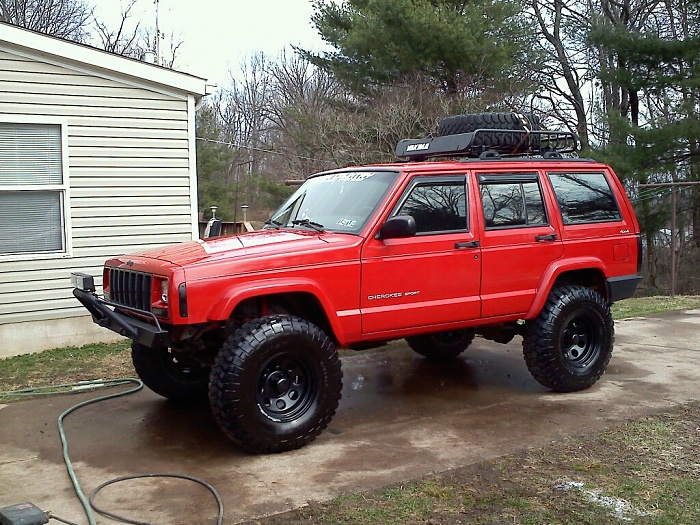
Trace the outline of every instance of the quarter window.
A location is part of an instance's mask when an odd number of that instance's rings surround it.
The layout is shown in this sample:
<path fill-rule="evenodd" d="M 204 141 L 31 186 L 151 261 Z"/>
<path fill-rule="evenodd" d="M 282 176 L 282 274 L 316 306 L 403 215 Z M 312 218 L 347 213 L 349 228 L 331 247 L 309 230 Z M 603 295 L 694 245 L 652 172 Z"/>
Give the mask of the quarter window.
<path fill-rule="evenodd" d="M 507 180 L 507 175 L 502 176 L 487 177 L 480 183 L 481 196 L 486 229 L 531 226 L 535 226 L 547 224 L 547 220 L 540 187 L 537 181 L 536 175 L 519 177 L 524 180 Z M 505 180 L 496 180 L 501 177 Z"/>
<path fill-rule="evenodd" d="M 453 231 L 467 231 L 466 185 L 464 179 L 460 180 L 420 182 L 413 186 L 410 192 L 394 215 L 410 215 L 416 220 L 417 233 L 437 233 Z"/>
<path fill-rule="evenodd" d="M 549 177 L 556 196 L 564 224 L 570 224 L 594 222 L 609 222 L 622 220 L 619 209 L 604 173 L 549 173 Z"/>
<path fill-rule="evenodd" d="M 0 208 L 0 256 L 31 254 L 66 253 L 66 183 L 63 171 L 63 149 L 61 124 L 33 124 L 9 122 L 0 122 Z"/>

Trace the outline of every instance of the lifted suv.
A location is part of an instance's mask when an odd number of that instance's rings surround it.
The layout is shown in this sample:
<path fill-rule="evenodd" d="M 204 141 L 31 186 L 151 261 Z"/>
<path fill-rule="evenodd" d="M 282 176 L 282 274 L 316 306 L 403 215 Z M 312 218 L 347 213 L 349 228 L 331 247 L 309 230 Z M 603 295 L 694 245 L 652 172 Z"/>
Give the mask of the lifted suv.
<path fill-rule="evenodd" d="M 143 383 L 162 396 L 178 400 L 208 395 L 217 423 L 233 441 L 255 452 L 278 452 L 298 448 L 313 440 L 329 424 L 341 398 L 342 374 L 336 348 L 365 348 L 403 337 L 414 351 L 431 360 L 454 359 L 469 346 L 476 334 L 504 344 L 521 334 L 525 361 L 536 381 L 557 392 L 587 389 L 601 377 L 611 357 L 614 335 L 610 304 L 635 293 L 641 265 L 641 238 L 633 209 L 618 178 L 606 164 L 561 155 L 577 148 L 574 134 L 539 130 L 533 119 L 515 113 L 448 116 L 440 125 L 438 138 L 400 141 L 396 151 L 402 162 L 332 170 L 312 176 L 273 214 L 262 231 L 192 242 L 112 259 L 104 264 L 104 299 L 96 296 L 93 278 L 84 274 L 74 274 L 74 293 L 98 324 L 132 339 L 133 364 Z M 424 162 L 428 157 L 454 157 L 447 160 Z"/>

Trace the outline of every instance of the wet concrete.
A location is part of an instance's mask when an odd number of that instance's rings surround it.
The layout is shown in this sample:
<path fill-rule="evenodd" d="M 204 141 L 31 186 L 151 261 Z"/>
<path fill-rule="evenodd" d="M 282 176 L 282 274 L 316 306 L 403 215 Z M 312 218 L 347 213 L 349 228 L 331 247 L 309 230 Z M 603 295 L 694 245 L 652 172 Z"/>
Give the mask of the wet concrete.
<path fill-rule="evenodd" d="M 206 404 L 176 406 L 148 391 L 86 407 L 65 419 L 70 451 L 85 492 L 116 476 L 153 472 L 174 472 L 203 478 L 219 490 L 226 506 L 226 524 L 279 512 L 348 492 L 374 488 L 588 432 L 640 414 L 652 413 L 700 397 L 700 310 L 617 322 L 616 348 L 607 373 L 591 390 L 572 394 L 554 394 L 537 384 L 527 373 L 518 339 L 505 346 L 478 339 L 461 358 L 449 363 L 430 363 L 410 351 L 404 343 L 394 343 L 383 349 L 343 357 L 344 389 L 340 408 L 329 428 L 315 442 L 300 450 L 272 456 L 253 456 L 228 443 L 216 425 Z M 14 403 L 0 409 L 0 507 L 27 500 L 74 521 L 86 523 L 63 466 L 55 418 L 68 407 L 94 394 L 82 394 Z M 202 487 L 180 480 L 149 479 L 110 486 L 98 495 L 98 503 L 112 511 L 156 523 L 214 523 L 216 504 Z"/>

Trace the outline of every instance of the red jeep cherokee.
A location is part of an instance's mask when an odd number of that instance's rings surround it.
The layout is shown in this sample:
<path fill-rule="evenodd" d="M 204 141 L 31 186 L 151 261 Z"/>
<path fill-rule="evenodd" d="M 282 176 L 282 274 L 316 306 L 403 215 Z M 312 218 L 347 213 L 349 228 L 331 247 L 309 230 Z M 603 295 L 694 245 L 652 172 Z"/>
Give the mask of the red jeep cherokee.
<path fill-rule="evenodd" d="M 585 159 L 563 157 L 576 149 L 576 137 L 568 132 L 538 131 L 536 123 L 521 114 L 480 114 L 449 117 L 441 122 L 437 138 L 400 141 L 396 151 L 402 162 L 340 169 L 313 175 L 273 214 L 262 231 L 196 241 L 111 259 L 104 266 L 104 298 L 97 297 L 91 276 L 74 274 L 75 294 L 98 324 L 132 339 L 132 357 L 137 374 L 150 389 L 168 398 L 178 400 L 208 395 L 216 422 L 233 441 L 255 452 L 279 452 L 301 447 L 321 433 L 334 415 L 341 395 L 342 374 L 336 348 L 366 348 L 404 337 L 412 349 L 429 359 L 451 359 L 466 350 L 476 334 L 504 343 L 521 334 L 525 361 L 535 380 L 554 391 L 567 392 L 588 388 L 601 377 L 611 357 L 614 335 L 610 304 L 635 293 L 641 266 L 641 240 L 637 220 L 620 181 L 608 165 Z M 452 157 L 448 160 L 424 162 L 434 157 Z"/>

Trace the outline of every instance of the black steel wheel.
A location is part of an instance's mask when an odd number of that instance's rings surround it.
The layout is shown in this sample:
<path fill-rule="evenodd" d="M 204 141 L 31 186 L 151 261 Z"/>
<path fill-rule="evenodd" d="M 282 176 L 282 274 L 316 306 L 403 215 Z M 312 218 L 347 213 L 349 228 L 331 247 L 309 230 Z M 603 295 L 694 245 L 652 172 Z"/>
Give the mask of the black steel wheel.
<path fill-rule="evenodd" d="M 209 395 L 212 411 L 217 422 L 228 437 L 248 450 L 261 453 L 276 453 L 300 448 L 314 439 L 327 427 L 337 408 L 342 388 L 342 376 L 341 365 L 333 342 L 321 329 L 309 321 L 289 315 L 275 315 L 254 320 L 245 324 L 224 343 L 215 361 L 210 378 Z"/>
<path fill-rule="evenodd" d="M 406 338 L 408 345 L 416 352 L 430 360 L 437 361 L 444 361 L 456 357 L 466 350 L 474 338 L 474 333 L 469 330 L 454 330 L 427 334 Z"/>
<path fill-rule="evenodd" d="M 582 390 L 590 387 L 602 376 L 611 358 L 614 338 L 614 326 L 609 306 L 600 294 L 588 287 L 571 285 L 558 287 L 552 290 L 545 306 L 538 317 L 527 324 L 523 340 L 523 352 L 529 370 L 535 379 L 543 385 L 556 391 L 567 392 Z"/>
<path fill-rule="evenodd" d="M 282 353 L 274 356 L 264 365 L 258 379 L 258 384 L 256 390 L 256 398 L 258 407 L 267 417 L 280 422 L 287 422 L 294 421 L 308 410 L 314 401 L 319 391 L 318 381 L 308 360 L 289 354 Z"/>
<path fill-rule="evenodd" d="M 174 401 L 183 401 L 206 398 L 210 368 L 183 353 L 175 352 L 167 347 L 157 348 L 150 348 L 133 341 L 131 354 L 134 367 L 137 374 L 145 386 L 162 396 Z"/>

